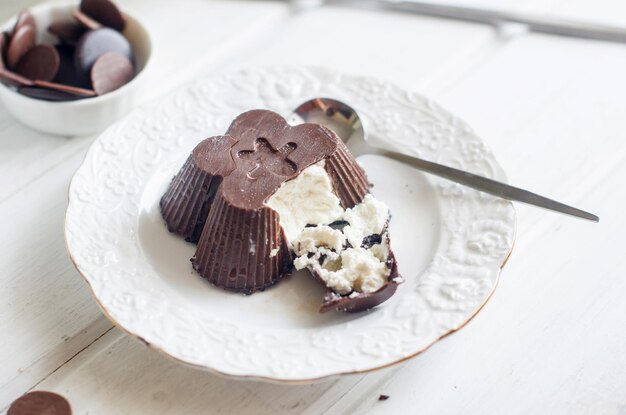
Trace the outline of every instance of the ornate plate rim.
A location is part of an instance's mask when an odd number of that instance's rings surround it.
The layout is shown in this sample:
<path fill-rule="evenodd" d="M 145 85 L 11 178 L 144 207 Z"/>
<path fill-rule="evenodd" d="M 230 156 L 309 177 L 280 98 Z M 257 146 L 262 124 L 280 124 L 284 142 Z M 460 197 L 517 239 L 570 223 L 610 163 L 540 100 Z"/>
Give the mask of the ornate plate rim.
<path fill-rule="evenodd" d="M 95 148 L 105 136 L 126 120 L 148 110 L 153 110 L 157 107 L 156 99 L 134 110 L 129 114 L 106 129 L 90 146 L 83 160 L 73 176 L 68 187 L 68 206 L 66 210 L 64 232 L 66 249 L 73 265 L 86 283 L 94 300 L 105 316 L 124 332 L 165 356 L 184 365 L 208 371 L 217 375 L 232 379 L 256 380 L 291 384 L 308 383 L 349 374 L 362 374 L 396 365 L 411 359 L 424 352 L 434 344 L 445 337 L 461 329 L 473 319 L 484 307 L 491 298 L 499 282 L 502 270 L 508 261 L 514 248 L 517 230 L 517 222 L 514 206 L 509 202 L 504 202 L 511 211 L 512 226 L 510 243 L 496 271 L 492 285 L 483 300 L 467 318 L 412 353 L 389 362 L 383 364 L 362 369 L 339 371 L 312 377 L 296 377 L 230 373 L 205 364 L 201 364 L 190 362 L 152 343 L 114 318 L 98 296 L 88 275 L 81 269 L 72 251 L 72 247 L 68 235 L 68 219 L 71 213 L 71 204 L 77 199 L 73 195 L 75 179 L 79 172 L 86 167 Z M 341 72 L 319 67 L 303 66 L 276 65 L 258 68 L 254 71 L 242 70 L 237 73 L 243 74 L 267 71 L 307 71 L 315 75 L 328 74 L 366 80 L 387 84 L 404 91 L 406 89 L 396 86 L 392 82 L 380 81 L 376 78 L 348 75 Z M 449 116 L 473 134 L 465 123 L 431 101 L 414 92 L 410 92 Z M 182 89 L 197 85 L 204 81 L 209 82 L 226 77 L 226 75 L 209 76 L 203 80 L 187 83 Z M 491 157 L 498 170 L 494 172 L 484 172 L 485 175 L 500 174 L 502 180 L 506 178 L 502 169 L 492 155 Z M 160 102 L 171 100 L 176 96 L 176 91 L 165 96 Z M 369 131 L 375 124 L 365 124 Z M 482 140 L 474 136 L 483 144 Z M 490 153 L 489 149 L 485 146 L 486 150 Z"/>

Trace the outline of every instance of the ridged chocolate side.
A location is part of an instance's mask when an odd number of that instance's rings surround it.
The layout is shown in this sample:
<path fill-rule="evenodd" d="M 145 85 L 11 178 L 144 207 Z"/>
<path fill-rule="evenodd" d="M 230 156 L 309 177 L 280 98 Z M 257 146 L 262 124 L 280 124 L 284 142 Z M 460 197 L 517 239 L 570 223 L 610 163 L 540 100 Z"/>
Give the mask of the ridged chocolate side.
<path fill-rule="evenodd" d="M 220 187 L 223 175 L 227 174 L 235 167 L 229 155 L 230 149 L 236 141 L 230 136 L 215 136 L 202 141 L 193 151 L 160 200 L 161 211 L 169 231 L 184 237 L 187 241 L 195 243 L 198 241 L 213 200 Z"/>
<path fill-rule="evenodd" d="M 199 241 L 195 256 L 191 260 L 194 268 L 211 283 L 225 289 L 248 294 L 267 288 L 275 283 L 292 269 L 291 257 L 283 230 L 280 226 L 278 214 L 270 208 L 263 208 L 253 211 L 236 207 L 231 204 L 219 193 L 213 203 Z M 278 249 L 277 255 L 272 256 L 271 250 Z"/>
<path fill-rule="evenodd" d="M 219 188 L 222 180 L 221 176 L 211 176 L 197 167 L 190 156 L 179 173 L 173 180 L 168 189 L 162 197 L 160 203 L 162 215 L 166 222 L 168 230 L 183 237 L 190 242 L 196 243 L 199 239 L 213 198 Z"/>
<path fill-rule="evenodd" d="M 353 208 L 356 204 L 361 203 L 366 194 L 369 193 L 369 183 L 364 171 L 358 164 L 343 142 L 339 139 L 337 147 L 333 154 L 329 156 L 325 163 L 325 168 L 330 177 L 333 187 L 335 193 L 340 200 L 343 209 Z"/>

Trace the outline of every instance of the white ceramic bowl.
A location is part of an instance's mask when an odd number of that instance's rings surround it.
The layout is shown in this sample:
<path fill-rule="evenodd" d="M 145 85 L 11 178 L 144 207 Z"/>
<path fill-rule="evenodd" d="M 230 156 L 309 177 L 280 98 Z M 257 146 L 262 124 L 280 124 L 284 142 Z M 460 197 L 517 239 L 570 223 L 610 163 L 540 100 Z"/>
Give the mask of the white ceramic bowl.
<path fill-rule="evenodd" d="M 61 102 L 52 102 L 28 97 L 5 85 L 0 83 L 0 99 L 9 113 L 24 124 L 34 129 L 47 133 L 59 135 L 79 135 L 93 133 L 101 130 L 117 119 L 128 113 L 138 101 L 144 76 L 149 63 L 152 50 L 150 38 L 144 26 L 135 18 L 126 14 L 126 27 L 123 33 L 134 49 L 136 70 L 136 76 L 132 81 L 117 90 L 101 96 L 73 101 Z M 71 13 L 78 8 L 78 1 L 60 3 L 46 3 L 29 9 L 37 23 L 38 30 L 37 43 L 56 43 L 55 37 L 46 31 L 52 21 L 73 21 Z M 15 22 L 14 18 L 2 25 L 2 30 L 11 30 Z"/>

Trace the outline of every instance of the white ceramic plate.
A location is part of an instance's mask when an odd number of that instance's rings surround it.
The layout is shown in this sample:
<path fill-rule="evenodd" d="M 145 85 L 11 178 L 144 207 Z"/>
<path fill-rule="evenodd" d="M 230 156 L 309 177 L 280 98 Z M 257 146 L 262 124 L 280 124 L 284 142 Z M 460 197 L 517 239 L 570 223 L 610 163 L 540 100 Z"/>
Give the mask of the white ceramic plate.
<path fill-rule="evenodd" d="M 89 151 L 70 186 L 66 226 L 67 247 L 76 266 L 90 286 L 96 300 L 112 321 L 146 344 L 182 362 L 222 374 L 278 381 L 303 381 L 385 367 L 414 356 L 446 334 L 461 327 L 478 312 L 494 290 L 501 269 L 514 245 L 515 215 L 512 204 L 421 173 L 380 156 L 364 155 L 358 157 L 374 186 L 373 192 L 390 206 L 392 212 L 391 233 L 400 271 L 406 281 L 389 301 L 375 309 L 361 314 L 317 313 L 324 292 L 305 272 L 297 273 L 268 290 L 247 297 L 214 288 L 194 273 L 189 262 L 194 246 L 167 232 L 158 208 L 159 198 L 194 146 L 208 136 L 223 133 L 235 115 L 252 108 L 269 108 L 286 116 L 298 103 L 315 96 L 335 97 L 348 103 L 359 112 L 371 139 L 437 161 L 502 180 L 507 179 L 489 150 L 467 125 L 424 97 L 382 81 L 311 68 L 274 67 L 238 72 L 197 82 L 154 105 L 137 110 L 102 134 Z"/>

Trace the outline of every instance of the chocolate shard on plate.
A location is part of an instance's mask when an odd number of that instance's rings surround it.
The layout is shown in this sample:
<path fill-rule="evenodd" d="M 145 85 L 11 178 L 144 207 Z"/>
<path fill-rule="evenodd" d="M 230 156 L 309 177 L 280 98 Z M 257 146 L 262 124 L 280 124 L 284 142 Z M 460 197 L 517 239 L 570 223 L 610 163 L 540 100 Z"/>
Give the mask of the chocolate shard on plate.
<path fill-rule="evenodd" d="M 82 0 L 80 4 L 80 11 L 105 26 L 110 27 L 120 32 L 124 30 L 125 26 L 125 18 L 123 14 L 113 2 L 109 0 Z"/>
<path fill-rule="evenodd" d="M 59 69 L 60 59 L 57 49 L 53 46 L 48 44 L 42 44 L 33 47 L 23 56 L 15 67 L 14 71 L 18 74 L 30 79 L 45 81 L 50 81 L 55 78 Z"/>
<path fill-rule="evenodd" d="M 390 297 L 399 282 L 395 260 L 390 250 L 387 224 L 389 217 L 388 207 L 368 193 L 369 187 L 365 174 L 336 134 L 326 127 L 307 123 L 292 127 L 279 115 L 267 110 L 253 110 L 240 115 L 231 124 L 225 136 L 212 137 L 199 144 L 171 184 L 161 200 L 161 210 L 169 230 L 199 244 L 191 263 L 200 275 L 218 287 L 248 294 L 264 289 L 276 283 L 294 267 L 298 269 L 307 268 L 334 293 L 326 298 L 321 310 L 358 311 L 376 306 Z"/>
<path fill-rule="evenodd" d="M 390 269 L 390 273 L 385 284 L 377 290 L 369 293 L 359 293 L 356 295 L 338 295 L 328 288 L 319 312 L 323 313 L 334 310 L 352 313 L 364 311 L 373 308 L 387 300 L 394 295 L 402 279 L 399 275 L 394 253 L 390 251 L 387 264 Z M 319 277 L 313 272 L 314 276 L 319 279 Z"/>

